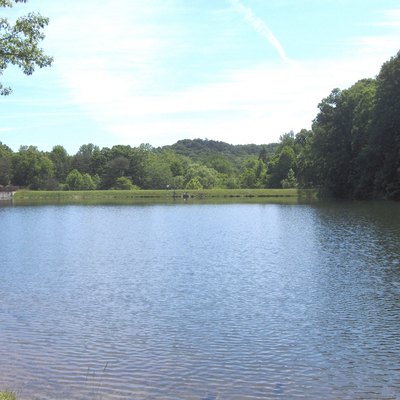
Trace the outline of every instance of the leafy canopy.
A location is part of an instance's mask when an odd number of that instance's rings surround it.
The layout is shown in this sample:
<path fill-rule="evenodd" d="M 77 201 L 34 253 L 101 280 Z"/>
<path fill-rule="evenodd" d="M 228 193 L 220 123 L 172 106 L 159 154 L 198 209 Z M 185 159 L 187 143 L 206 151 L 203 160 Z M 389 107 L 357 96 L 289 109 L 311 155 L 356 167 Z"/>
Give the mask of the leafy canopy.
<path fill-rule="evenodd" d="M 27 75 L 31 75 L 37 67 L 43 68 L 52 65 L 53 58 L 45 54 L 43 49 L 38 46 L 45 37 L 43 30 L 49 23 L 49 19 L 37 13 L 30 13 L 25 16 L 20 17 L 13 23 L 6 18 L 0 16 L 0 76 L 9 65 L 9 64 L 17 66 Z M 0 0 L 0 7 L 13 7 L 13 3 L 26 3 L 28 0 Z M 0 82 L 0 95 L 8 95 L 12 91 L 10 87 L 5 87 Z"/>

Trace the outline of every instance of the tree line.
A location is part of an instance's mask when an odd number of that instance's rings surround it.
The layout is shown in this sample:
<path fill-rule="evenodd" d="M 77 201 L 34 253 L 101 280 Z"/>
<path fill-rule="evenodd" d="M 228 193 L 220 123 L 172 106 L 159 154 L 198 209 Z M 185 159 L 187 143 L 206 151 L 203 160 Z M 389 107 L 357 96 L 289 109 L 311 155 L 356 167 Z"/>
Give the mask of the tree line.
<path fill-rule="evenodd" d="M 82 145 L 76 154 L 71 155 L 59 144 L 49 152 L 44 152 L 33 146 L 22 146 L 16 153 L 0 141 L 0 185 L 14 185 L 32 189 L 63 190 L 126 189 L 138 188 L 145 189 L 177 188 L 181 189 L 236 188 L 319 188 L 337 197 L 362 199 L 381 197 L 400 200 L 400 52 L 385 63 L 376 78 L 360 80 L 346 90 L 335 89 L 318 104 L 319 110 L 310 130 L 304 129 L 297 133 L 290 132 L 281 136 L 279 143 L 264 145 L 241 145 L 235 146 L 213 140 L 189 139 L 179 141 L 173 145 L 155 148 L 148 144 L 132 147 L 128 145 L 117 145 L 110 148 L 100 148 L 93 144 Z"/>
<path fill-rule="evenodd" d="M 83 190 L 106 189 L 163 189 L 167 188 L 186 189 L 206 189 L 220 187 L 228 188 L 251 187 L 264 187 L 262 171 L 265 169 L 263 161 L 257 156 L 261 152 L 272 153 L 277 145 L 267 145 L 233 146 L 226 143 L 209 140 L 181 140 L 176 145 L 155 148 L 148 144 L 143 144 L 138 147 L 132 147 L 128 145 L 117 145 L 110 148 L 100 148 L 93 144 L 83 144 L 75 155 L 69 155 L 63 146 L 57 145 L 49 152 L 40 151 L 36 146 L 21 146 L 17 152 L 13 152 L 7 145 L 0 143 L 0 186 L 13 185 L 34 190 Z M 221 148 L 226 149 L 222 153 Z"/>
<path fill-rule="evenodd" d="M 299 180 L 304 185 L 313 184 L 326 189 L 333 195 L 337 197 L 366 199 L 379 197 L 400 200 L 400 52 L 382 65 L 379 73 L 375 79 L 362 79 L 346 90 L 334 89 L 327 98 L 323 99 L 319 105 L 319 112 L 313 123 L 311 132 L 305 134 L 304 143 L 297 157 Z"/>
<path fill-rule="evenodd" d="M 319 111 L 310 130 L 302 130 L 296 134 L 292 132 L 282 135 L 279 143 L 261 146 L 253 145 L 232 146 L 226 143 L 206 140 L 182 140 L 171 146 L 154 148 L 146 144 L 136 147 L 118 145 L 111 148 L 101 148 L 92 144 L 82 145 L 76 155 L 69 155 L 61 145 L 56 146 L 49 152 L 44 152 L 33 146 L 22 146 L 16 153 L 0 141 L 0 186 L 14 185 L 32 189 L 90 190 L 95 189 L 129 189 L 133 188 L 158 189 L 169 187 L 194 189 L 219 187 L 226 188 L 293 188 L 319 188 L 337 197 L 352 198 L 372 198 L 381 197 L 400 200 L 400 52 L 382 65 L 376 79 L 362 79 L 346 90 L 334 89 L 319 105 Z M 9 65 L 17 66 L 26 74 L 31 75 L 36 67 L 43 68 L 51 65 L 54 59 L 46 54 L 40 45 L 45 37 L 43 31 L 50 20 L 37 13 L 31 13 L 12 22 L 2 17 L 0 29 L 0 76 Z M 28 0 L 0 0 L 0 8 L 9 7 Z M 11 94 L 11 89 L 0 83 L 0 95 Z"/>

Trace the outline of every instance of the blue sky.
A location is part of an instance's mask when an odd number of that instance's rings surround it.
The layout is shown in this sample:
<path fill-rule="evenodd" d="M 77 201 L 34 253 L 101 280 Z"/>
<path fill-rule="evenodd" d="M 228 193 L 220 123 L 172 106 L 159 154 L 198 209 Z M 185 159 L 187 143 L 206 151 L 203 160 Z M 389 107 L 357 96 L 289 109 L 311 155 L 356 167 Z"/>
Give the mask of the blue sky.
<path fill-rule="evenodd" d="M 51 18 L 43 48 L 55 58 L 54 67 L 36 71 L 33 76 L 26 77 L 18 69 L 8 68 L 1 78 L 2 82 L 12 86 L 14 91 L 11 96 L 0 98 L 0 140 L 15 150 L 21 145 L 34 144 L 42 150 L 50 150 L 54 145 L 61 144 L 73 155 L 82 144 L 93 143 L 102 147 L 125 143 L 135 146 L 145 143 L 160 146 L 188 138 L 206 138 L 236 144 L 275 142 L 284 133 L 309 128 L 318 111 L 317 104 L 336 87 L 343 89 L 363 78 L 376 76 L 382 64 L 400 50 L 400 2 L 396 0 L 122 0 L 72 0 L 66 1 L 30 0 L 26 5 L 16 5 L 12 10 L 0 9 L 3 14 L 13 18 L 33 10 Z"/>

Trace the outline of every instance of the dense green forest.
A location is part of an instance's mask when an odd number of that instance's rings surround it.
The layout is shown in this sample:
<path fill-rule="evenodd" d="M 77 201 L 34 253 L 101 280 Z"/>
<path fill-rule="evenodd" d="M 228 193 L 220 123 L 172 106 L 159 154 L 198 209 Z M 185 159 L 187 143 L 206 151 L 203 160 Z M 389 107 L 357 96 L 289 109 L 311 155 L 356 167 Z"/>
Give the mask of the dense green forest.
<path fill-rule="evenodd" d="M 14 185 L 23 188 L 54 190 L 129 189 L 133 188 L 152 189 L 174 188 L 178 189 L 237 188 L 319 188 L 336 197 L 353 198 L 384 198 L 400 200 L 400 52 L 383 65 L 376 79 L 362 79 L 346 90 L 334 89 L 319 105 L 319 112 L 313 122 L 311 130 L 302 130 L 296 134 L 292 132 L 281 135 L 280 143 L 264 145 L 233 145 L 211 140 L 182 140 L 170 146 L 155 148 L 148 144 L 132 147 L 128 145 L 117 145 L 111 148 L 101 148 L 92 144 L 82 145 L 76 154 L 70 156 L 60 144 L 47 153 L 32 146 L 22 146 L 16 153 L 0 141 L 0 186 Z"/>

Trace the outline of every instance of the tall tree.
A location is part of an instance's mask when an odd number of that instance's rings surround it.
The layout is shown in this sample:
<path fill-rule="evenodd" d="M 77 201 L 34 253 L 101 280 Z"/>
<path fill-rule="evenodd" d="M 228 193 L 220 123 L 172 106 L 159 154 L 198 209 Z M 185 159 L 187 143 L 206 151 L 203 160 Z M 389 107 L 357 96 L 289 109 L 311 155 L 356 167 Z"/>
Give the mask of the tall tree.
<path fill-rule="evenodd" d="M 199 164 L 191 164 L 186 171 L 185 180 L 186 185 L 195 178 L 200 182 L 202 188 L 206 189 L 210 189 L 218 185 L 219 178 L 219 174 L 215 169 Z"/>
<path fill-rule="evenodd" d="M 173 175 L 171 171 L 170 165 L 167 161 L 163 156 L 158 154 L 150 153 L 146 161 L 144 168 L 144 172 L 143 189 L 164 189 L 168 187 L 173 185 Z"/>
<path fill-rule="evenodd" d="M 0 185 L 7 185 L 10 183 L 12 175 L 12 163 L 11 165 L 12 156 L 13 152 L 12 151 L 9 147 L 4 144 L 3 145 L 0 141 Z"/>
<path fill-rule="evenodd" d="M 296 169 L 296 158 L 295 153 L 293 148 L 294 144 L 294 138 L 291 138 L 289 143 L 283 136 L 281 140 L 283 139 L 282 144 L 283 146 L 278 149 L 276 153 L 271 159 L 267 165 L 267 186 L 273 188 L 281 188 L 283 180 L 288 178 L 288 175 L 291 170 L 293 174 Z"/>
<path fill-rule="evenodd" d="M 239 177 L 239 183 L 242 188 L 257 188 L 265 186 L 265 180 L 266 166 L 263 160 L 259 157 L 254 156 L 250 156 L 245 159 L 242 164 Z"/>
<path fill-rule="evenodd" d="M 300 187 L 304 188 L 308 188 L 313 187 L 318 183 L 312 148 L 314 137 L 314 133 L 310 130 L 303 129 L 298 133 L 296 134 L 295 141 L 295 147 L 298 153 L 297 156 L 297 180 Z"/>
<path fill-rule="evenodd" d="M 28 15 L 19 17 L 13 24 L 5 17 L 0 18 L 0 74 L 1 76 L 9 64 L 18 66 L 25 74 L 30 75 L 34 72 L 36 66 L 42 68 L 52 65 L 53 58 L 45 54 L 44 50 L 38 46 L 45 36 L 43 32 L 44 27 L 48 25 L 49 19 L 37 13 L 29 13 Z M 11 7 L 16 3 L 26 3 L 28 0 L 0 0 L 0 7 Z M 0 82 L 0 95 L 8 95 L 12 91 L 10 87 L 5 87 Z"/>
<path fill-rule="evenodd" d="M 392 199 L 400 200 L 400 51 L 396 56 L 391 58 L 388 62 L 384 63 L 377 78 L 376 107 L 376 114 L 374 122 L 372 145 L 376 152 L 375 162 L 379 165 L 379 171 L 375 177 L 375 190 Z"/>
<path fill-rule="evenodd" d="M 363 153 L 369 141 L 371 120 L 373 116 L 374 105 L 373 98 L 375 91 L 375 81 L 371 79 L 365 79 L 358 82 L 348 89 L 341 91 L 335 88 L 330 95 L 319 104 L 320 111 L 313 123 L 314 138 L 313 143 L 313 153 L 321 185 L 330 191 L 334 195 L 338 197 L 353 197 L 357 189 L 361 194 L 361 177 L 366 173 L 363 169 L 367 166 L 363 160 Z"/>
<path fill-rule="evenodd" d="M 132 178 L 133 183 L 139 187 L 143 187 L 145 184 L 146 164 L 153 149 L 150 144 L 141 144 L 138 148 L 134 148 L 129 158 L 130 162 L 130 175 Z"/>
<path fill-rule="evenodd" d="M 126 176 L 129 172 L 129 167 L 130 163 L 128 159 L 122 156 L 117 157 L 112 159 L 105 165 L 104 172 L 102 176 L 102 187 L 106 189 L 111 188 L 116 182 L 117 178 Z"/>
<path fill-rule="evenodd" d="M 56 179 L 60 182 L 64 182 L 69 171 L 70 163 L 70 158 L 67 152 L 64 147 L 60 145 L 56 145 L 48 155 L 53 164 L 54 168 L 54 175 Z"/>
<path fill-rule="evenodd" d="M 13 174 L 13 181 L 16 185 L 33 189 L 46 189 L 50 183 L 53 176 L 53 165 L 51 161 L 44 153 L 40 151 L 34 146 L 21 146 L 18 152 L 13 154 L 12 160 Z"/>
<path fill-rule="evenodd" d="M 81 174 L 86 173 L 90 173 L 88 174 L 95 175 L 98 171 L 97 165 L 100 158 L 101 160 L 101 152 L 99 147 L 91 143 L 81 146 L 76 154 L 72 157 L 72 168 L 78 170 Z"/>

